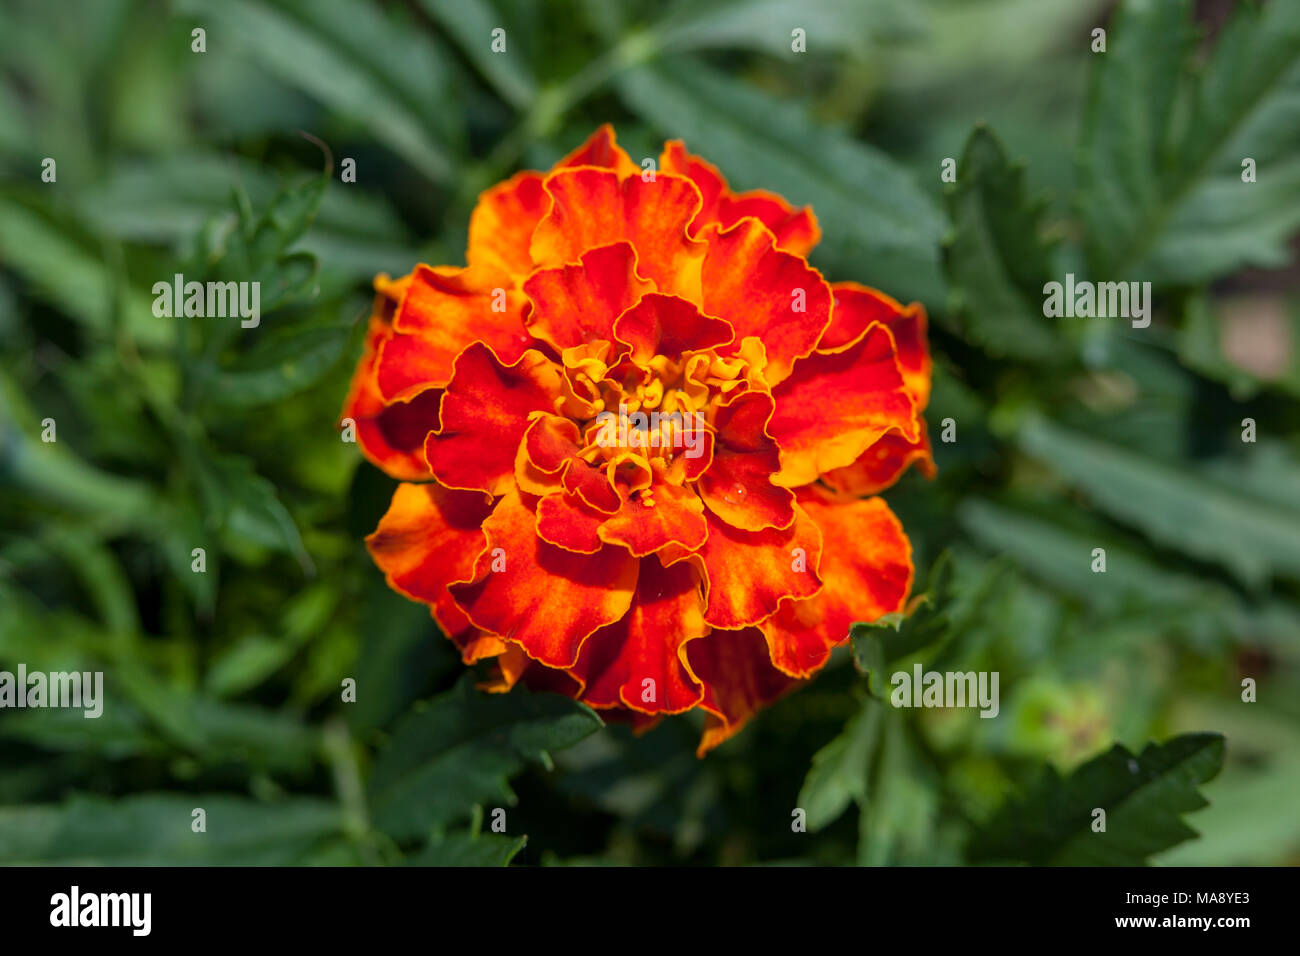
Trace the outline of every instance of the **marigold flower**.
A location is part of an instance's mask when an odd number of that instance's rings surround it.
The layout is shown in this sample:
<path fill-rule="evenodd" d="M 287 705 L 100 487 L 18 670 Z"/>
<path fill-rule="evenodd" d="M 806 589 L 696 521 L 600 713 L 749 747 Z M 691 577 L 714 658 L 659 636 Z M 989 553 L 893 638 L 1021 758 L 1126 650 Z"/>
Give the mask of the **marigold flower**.
<path fill-rule="evenodd" d="M 875 494 L 915 463 L 929 475 L 934 468 L 923 420 L 931 380 L 924 310 L 854 283 L 830 285 L 805 258 L 821 236 L 814 214 L 765 191 L 734 193 L 716 168 L 670 141 L 652 178 L 627 156 L 607 125 L 547 173 L 523 172 L 484 192 L 471 218 L 465 268 L 419 266 L 400 280 L 380 276 L 366 348 L 344 407 L 365 457 L 402 482 L 367 546 L 394 589 L 424 603 L 469 663 L 495 659 L 490 690 L 508 690 L 517 683 L 559 691 L 639 727 L 699 706 L 707 714 L 701 754 L 735 733 L 755 712 L 818 671 L 855 623 L 902 609 L 914 578 L 910 544 L 897 518 Z"/>

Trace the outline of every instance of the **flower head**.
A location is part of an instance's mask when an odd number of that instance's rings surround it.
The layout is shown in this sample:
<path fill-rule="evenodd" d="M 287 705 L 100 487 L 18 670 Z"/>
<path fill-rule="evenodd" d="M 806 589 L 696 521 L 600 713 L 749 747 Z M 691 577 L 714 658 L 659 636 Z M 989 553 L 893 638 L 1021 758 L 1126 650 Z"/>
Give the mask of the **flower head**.
<path fill-rule="evenodd" d="M 700 706 L 708 716 L 701 754 L 737 731 L 757 710 L 819 670 L 853 624 L 902 609 L 913 581 L 911 548 L 899 521 L 875 494 L 913 463 L 934 472 L 923 419 L 931 379 L 923 310 L 853 283 L 830 285 L 805 258 L 821 236 L 813 214 L 763 190 L 734 194 L 716 168 L 670 141 L 653 172 L 642 172 L 604 127 L 548 173 L 523 172 L 483 193 L 470 221 L 466 268 L 419 266 L 400 280 L 380 277 L 367 345 L 344 408 L 367 458 L 403 482 L 367 545 L 393 588 L 425 604 L 468 662 L 495 659 L 492 689 L 507 690 L 518 682 L 563 692 L 638 726 Z"/>

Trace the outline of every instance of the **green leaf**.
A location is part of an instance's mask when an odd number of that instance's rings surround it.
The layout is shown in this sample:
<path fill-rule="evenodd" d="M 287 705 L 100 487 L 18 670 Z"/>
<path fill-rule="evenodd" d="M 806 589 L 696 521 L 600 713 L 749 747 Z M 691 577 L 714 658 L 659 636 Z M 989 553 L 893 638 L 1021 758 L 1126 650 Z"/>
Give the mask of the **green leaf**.
<path fill-rule="evenodd" d="M 188 152 L 172 156 L 126 161 L 114 167 L 104 181 L 87 191 L 79 206 L 88 221 L 102 234 L 140 242 L 167 242 L 180 250 L 210 219 L 233 216 L 228 195 L 236 185 L 243 190 L 254 208 L 265 208 L 279 192 L 275 176 L 261 165 L 237 158 L 202 152 Z M 358 185 L 331 183 L 320 204 L 319 213 L 297 247 L 320 258 L 324 271 L 367 280 L 378 271 L 401 272 L 415 262 L 408 229 L 381 197 L 359 191 Z"/>
<path fill-rule="evenodd" d="M 406 861 L 408 866 L 449 867 L 505 867 L 527 843 L 527 836 L 511 837 L 498 834 L 482 834 L 475 836 L 457 833 L 452 835 L 434 838 L 418 853 Z"/>
<path fill-rule="evenodd" d="M 530 104 L 536 95 L 536 82 L 518 46 L 518 33 L 511 30 L 497 9 L 487 0 L 421 0 L 421 5 L 457 43 L 466 56 L 491 84 L 498 94 L 518 110 Z M 492 50 L 493 30 L 497 28 L 506 29 L 506 49 L 503 53 Z"/>
<path fill-rule="evenodd" d="M 0 858 L 9 864 L 136 866 L 175 865 L 292 865 L 315 847 L 341 833 L 341 814 L 336 806 L 327 801 L 300 797 L 266 805 L 227 795 L 198 793 L 190 795 L 138 795 L 116 800 L 79 796 L 61 805 L 0 808 Z M 204 809 L 206 832 L 193 832 L 193 810 Z"/>
<path fill-rule="evenodd" d="M 661 49 L 674 52 L 719 48 L 750 48 L 793 60 L 800 55 L 793 50 L 792 30 L 797 27 L 805 31 L 806 51 L 810 56 L 832 51 L 866 61 L 884 42 L 918 34 L 926 24 L 915 6 L 896 0 L 802 0 L 795 15 L 787 0 L 726 0 L 722 2 L 695 2 L 678 6 L 677 12 L 649 28 Z"/>
<path fill-rule="evenodd" d="M 83 240 L 71 226 L 8 198 L 0 197 L 0 261 L 27 280 L 36 294 L 70 315 L 98 335 L 105 337 L 111 335 L 115 308 L 120 306 L 127 332 L 140 345 L 165 347 L 174 337 L 174 327 L 170 320 L 159 318 L 153 314 L 149 298 L 136 289 L 118 287 L 122 279 L 105 261 L 103 250 Z"/>
<path fill-rule="evenodd" d="M 814 833 L 838 819 L 851 802 L 863 803 L 867 798 L 868 773 L 880 736 L 884 706 L 879 700 L 868 697 L 863 700 L 862 708 L 845 726 L 844 730 L 816 753 L 797 798 L 797 805 L 806 811 L 808 829 Z"/>
<path fill-rule="evenodd" d="M 875 621 L 854 623 L 850 632 L 854 663 L 860 673 L 868 675 L 871 692 L 878 698 L 886 695 L 884 671 L 886 667 L 946 638 L 951 628 L 950 610 L 952 573 L 952 560 L 946 552 L 935 563 L 925 592 L 913 597 L 904 611 L 887 615 Z"/>
<path fill-rule="evenodd" d="M 1139 454 L 1060 427 L 1036 415 L 1026 420 L 1019 433 L 1019 446 L 1086 492 L 1099 509 L 1145 532 L 1155 542 L 1227 568 L 1248 585 L 1262 585 L 1272 573 L 1300 576 L 1300 508 L 1244 494 L 1244 490 L 1199 474 L 1192 469 L 1157 462 Z"/>
<path fill-rule="evenodd" d="M 342 321 L 296 327 L 262 341 L 208 378 L 204 397 L 220 406 L 234 408 L 251 407 L 281 400 L 308 388 L 320 380 L 339 363 L 352 334 L 352 327 Z"/>
<path fill-rule="evenodd" d="M 1190 0 L 1146 0 L 1122 4 L 1109 32 L 1107 52 L 1095 56 L 1096 67 L 1085 106 L 1080 158 L 1081 212 L 1086 225 L 1089 258 L 1094 274 L 1105 280 L 1147 279 L 1158 284 L 1191 284 L 1224 275 L 1246 265 L 1279 267 L 1291 260 L 1285 243 L 1300 224 L 1300 207 L 1293 199 L 1300 191 L 1300 126 L 1294 119 L 1300 107 L 1300 5 L 1293 3 L 1239 4 L 1204 67 L 1196 67 Z M 1244 158 L 1257 162 L 1257 182 L 1242 182 Z"/>
<path fill-rule="evenodd" d="M 529 761 L 547 761 L 547 752 L 572 745 L 603 725 L 598 715 L 585 706 L 560 695 L 519 693 L 495 695 L 478 692 L 469 674 L 456 687 L 406 716 L 394 727 L 391 744 L 378 754 L 370 784 L 372 812 L 376 825 L 400 841 L 427 833 L 433 828 L 470 815 L 474 806 L 493 801 L 512 805 L 515 799 L 506 781 Z"/>
<path fill-rule="evenodd" d="M 1062 358 L 1067 346 L 1044 315 L 1044 284 L 1052 279 L 1051 251 L 1040 238 L 1043 203 L 1027 199 L 1022 166 L 1010 164 L 998 139 L 982 125 L 971 132 L 958 168 L 957 181 L 945 195 L 954 230 L 944 242 L 944 270 L 949 286 L 949 305 L 963 335 L 991 354 L 1048 363 Z"/>
<path fill-rule="evenodd" d="M 1012 801 L 972 838 L 968 851 L 972 862 L 1026 862 L 1032 865 L 1090 865 L 1135 866 L 1145 864 L 1149 857 L 1198 835 L 1182 821 L 1182 815 L 1208 805 L 1196 788 L 1218 774 L 1224 759 L 1224 738 L 1217 734 L 1185 734 L 1161 744 L 1151 743 L 1136 757 L 1120 745 L 1082 765 L 1064 780 L 1049 766 L 1044 769 L 1044 778 L 1021 799 Z M 1105 832 L 1094 832 L 1094 810 L 1105 810 Z"/>
<path fill-rule="evenodd" d="M 304 0 L 281 0 L 274 4 L 249 0 L 186 0 L 181 9 L 203 19 L 209 33 L 209 56 L 230 56 L 233 70 L 237 52 L 252 56 L 275 76 L 367 128 L 378 139 L 430 179 L 441 182 L 453 178 L 456 164 L 454 156 L 463 132 L 455 120 L 462 112 L 445 108 L 459 99 L 451 85 L 447 57 L 433 38 L 383 8 L 366 4 L 325 4 Z"/>
<path fill-rule="evenodd" d="M 689 149 L 719 166 L 736 190 L 762 188 L 780 193 L 793 204 L 811 204 L 825 235 L 812 257 L 832 281 L 851 279 L 877 286 L 899 299 L 919 298 L 931 306 L 941 304 L 943 291 L 936 250 L 945 225 L 941 212 L 892 159 L 836 130 L 816 125 L 801 104 L 779 101 L 761 91 L 687 60 L 668 64 L 635 68 L 617 80 L 617 90 L 629 106 L 670 138 L 683 138 Z"/>

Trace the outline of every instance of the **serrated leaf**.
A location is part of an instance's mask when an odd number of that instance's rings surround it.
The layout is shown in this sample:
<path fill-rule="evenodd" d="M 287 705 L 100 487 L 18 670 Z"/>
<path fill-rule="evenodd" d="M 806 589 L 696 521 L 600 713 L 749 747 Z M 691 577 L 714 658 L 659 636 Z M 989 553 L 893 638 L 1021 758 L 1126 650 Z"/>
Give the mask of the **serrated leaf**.
<path fill-rule="evenodd" d="M 1119 745 L 1079 767 L 1064 780 L 1049 766 L 1044 769 L 1044 778 L 1023 797 L 1006 805 L 968 844 L 971 862 L 1025 862 L 1035 865 L 1096 865 L 1133 866 L 1145 864 L 1150 856 L 1198 836 L 1182 819 L 1182 815 L 1209 805 L 1196 789 L 1219 773 L 1224 759 L 1224 738 L 1217 734 L 1186 734 L 1160 744 L 1150 743 L 1137 757 Z M 1105 832 L 1093 831 L 1094 810 L 1105 810 Z"/>
<path fill-rule="evenodd" d="M 850 632 L 854 663 L 859 672 L 867 675 L 872 694 L 881 698 L 885 693 L 884 669 L 891 664 L 944 639 L 950 630 L 949 603 L 951 596 L 952 564 L 950 556 L 945 552 L 935 563 L 925 592 L 913 597 L 904 611 L 884 616 L 876 621 L 854 623 Z"/>
<path fill-rule="evenodd" d="M 171 865 L 293 865 L 314 847 L 342 833 L 342 816 L 337 806 L 327 801 L 301 797 L 266 805 L 227 795 L 197 793 L 189 795 L 138 795 L 116 800 L 79 796 L 61 805 L 0 808 L 0 859 L 7 864 L 138 866 Z M 192 831 L 192 811 L 201 807 L 206 813 L 206 833 Z"/>
<path fill-rule="evenodd" d="M 221 407 L 240 408 L 256 406 L 280 400 L 312 386 L 338 364 L 352 335 L 352 327 L 336 322 L 296 328 L 254 346 L 207 379 L 205 397 Z"/>
<path fill-rule="evenodd" d="M 1037 416 L 1027 419 L 1019 431 L 1019 444 L 1025 451 L 1064 476 L 1088 495 L 1096 506 L 1112 516 L 1144 531 L 1152 540 L 1225 567 L 1247 584 L 1259 586 L 1275 573 L 1300 577 L 1300 509 L 1244 494 L 1241 490 L 1200 475 L 1188 467 L 1177 468 L 1061 427 Z"/>
<path fill-rule="evenodd" d="M 902 168 L 886 156 L 834 129 L 816 125 L 798 103 L 784 102 L 689 60 L 631 69 L 616 82 L 621 98 L 669 138 L 683 138 L 688 148 L 718 166 L 737 190 L 761 188 L 778 192 L 795 205 L 811 204 L 825 235 L 811 258 L 832 280 L 851 279 L 878 286 L 901 300 L 920 299 L 932 306 L 940 304 L 944 293 L 936 249 L 945 225 L 942 214 Z"/>
<path fill-rule="evenodd" d="M 476 836 L 459 833 L 432 839 L 419 853 L 407 859 L 407 866 L 436 867 L 505 867 L 527 843 L 527 836 L 511 837 L 498 834 L 480 834 Z"/>
<path fill-rule="evenodd" d="M 834 822 L 853 801 L 861 803 L 867 799 L 868 773 L 880 735 L 885 706 L 877 700 L 869 697 L 863 700 L 862 708 L 846 725 L 844 730 L 816 753 L 797 798 L 797 805 L 806 811 L 808 830 L 814 832 Z"/>
<path fill-rule="evenodd" d="M 957 169 L 957 181 L 945 195 L 954 229 L 944 244 L 943 268 L 949 287 L 950 312 L 959 320 L 962 335 L 992 354 L 1043 362 L 1058 361 L 1068 354 L 1067 347 L 1043 313 L 1043 285 L 1052 279 L 1050 250 L 1040 237 L 1043 204 L 1027 199 L 1022 167 L 1010 164 L 998 139 L 985 126 L 973 129 Z"/>
<path fill-rule="evenodd" d="M 1294 3 L 1239 4 L 1203 68 L 1196 67 L 1190 0 L 1144 0 L 1122 4 L 1109 31 L 1107 52 L 1095 55 L 1095 68 L 1085 108 L 1080 159 L 1081 206 L 1091 267 L 1099 280 L 1149 280 L 1159 284 L 1192 284 L 1232 272 L 1244 265 L 1281 266 L 1291 259 L 1285 243 L 1300 224 L 1300 207 L 1293 199 L 1300 191 L 1300 122 L 1300 6 Z M 1242 182 L 1242 162 L 1246 157 L 1256 161 L 1257 182 Z"/>
<path fill-rule="evenodd" d="M 456 687 L 402 719 L 393 730 L 392 741 L 377 757 L 370 785 L 372 814 L 377 825 L 398 840 L 419 836 L 437 826 L 468 816 L 474 806 L 488 803 L 513 804 L 515 798 L 506 781 L 531 761 L 544 761 L 548 752 L 569 746 L 603 726 L 598 715 L 583 705 L 559 695 L 514 692 L 498 695 L 479 692 L 468 674 Z"/>

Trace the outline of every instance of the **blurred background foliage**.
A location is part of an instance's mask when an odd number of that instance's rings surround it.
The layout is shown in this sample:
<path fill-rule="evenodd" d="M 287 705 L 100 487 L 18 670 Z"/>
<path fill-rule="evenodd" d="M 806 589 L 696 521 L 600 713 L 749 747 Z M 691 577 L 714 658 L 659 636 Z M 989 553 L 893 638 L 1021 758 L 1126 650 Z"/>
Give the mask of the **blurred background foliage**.
<path fill-rule="evenodd" d="M 605 0 L 10 0 L 0 21 L 0 670 L 104 670 L 109 703 L 98 721 L 74 711 L 0 711 L 0 862 L 425 863 L 947 863 L 990 860 L 1255 864 L 1300 862 L 1300 269 L 1300 5 L 1153 0 L 1128 6 L 1085 0 L 763 0 L 638 4 Z M 692 718 L 671 719 L 639 740 L 561 698 L 478 695 L 423 610 L 388 591 L 362 546 L 394 487 L 335 431 L 376 274 L 462 260 L 468 215 L 478 191 L 520 167 L 546 167 L 607 120 L 638 159 L 675 137 L 720 166 L 736 188 L 767 187 L 815 208 L 826 236 L 812 260 L 832 280 L 858 279 L 930 307 L 936 363 L 930 434 L 951 417 L 957 441 L 937 444 L 938 481 L 911 474 L 886 495 L 915 541 L 919 582 L 947 549 L 929 604 L 897 629 L 862 629 L 825 672 L 701 762 Z M 881 704 L 881 666 L 999 671 L 1001 717 Z M 1070 270 L 1080 278 L 1152 280 L 1157 312 L 1148 330 L 1117 320 L 1044 320 L 1040 286 Z M 149 289 L 178 272 L 190 278 L 264 278 L 262 324 L 154 318 Z M 1111 834 L 1081 836 L 1094 805 L 1111 810 Z M 356 159 L 357 183 L 339 182 L 340 158 Z M 494 807 L 507 807 L 507 836 L 490 831 Z M 1109 28 L 1107 53 L 1090 52 L 1095 26 Z M 807 30 L 807 54 L 791 53 L 791 28 Z M 956 184 L 940 181 L 943 159 L 960 160 Z M 507 54 L 489 52 L 493 28 L 506 29 Z M 1257 161 L 1257 183 L 1240 182 L 1242 157 Z M 207 810 L 207 833 L 190 832 L 192 808 Z M 1242 703 L 1242 678 L 1258 681 L 1258 702 Z M 346 677 L 358 681 L 357 703 L 339 702 Z M 206 549 L 207 573 L 191 571 L 193 547 Z M 807 811 L 809 833 L 793 832 L 794 807 Z M 45 418 L 57 421 L 57 443 L 40 441 Z M 57 182 L 41 182 L 44 158 L 57 161 Z"/>

